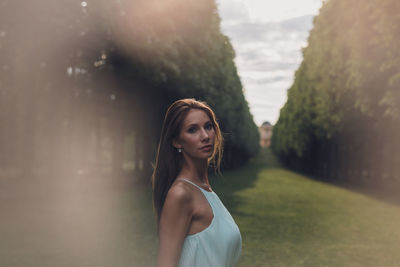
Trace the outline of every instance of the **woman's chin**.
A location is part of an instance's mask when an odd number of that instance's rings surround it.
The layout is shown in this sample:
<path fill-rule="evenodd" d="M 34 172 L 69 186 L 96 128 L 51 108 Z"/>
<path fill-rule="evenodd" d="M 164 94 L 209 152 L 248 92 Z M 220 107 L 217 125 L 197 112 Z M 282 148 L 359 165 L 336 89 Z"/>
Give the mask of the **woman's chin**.
<path fill-rule="evenodd" d="M 200 154 L 198 158 L 201 159 L 208 160 L 212 155 L 212 153 L 205 153 L 201 155 Z"/>

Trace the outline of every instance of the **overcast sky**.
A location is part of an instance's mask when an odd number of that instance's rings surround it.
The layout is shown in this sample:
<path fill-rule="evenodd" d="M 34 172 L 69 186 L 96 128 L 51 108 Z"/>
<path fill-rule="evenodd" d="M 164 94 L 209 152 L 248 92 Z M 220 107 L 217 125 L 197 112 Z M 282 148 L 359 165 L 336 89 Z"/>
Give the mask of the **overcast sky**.
<path fill-rule="evenodd" d="M 222 32 L 229 37 L 236 52 L 235 62 L 244 87 L 245 96 L 248 102 L 256 124 L 260 125 L 265 121 L 275 124 L 278 119 L 280 110 L 287 98 L 287 89 L 292 85 L 295 72 L 302 60 L 301 48 L 307 46 L 307 38 L 312 27 L 312 21 L 322 4 L 322 0 L 217 0 L 218 7 L 222 22 Z"/>

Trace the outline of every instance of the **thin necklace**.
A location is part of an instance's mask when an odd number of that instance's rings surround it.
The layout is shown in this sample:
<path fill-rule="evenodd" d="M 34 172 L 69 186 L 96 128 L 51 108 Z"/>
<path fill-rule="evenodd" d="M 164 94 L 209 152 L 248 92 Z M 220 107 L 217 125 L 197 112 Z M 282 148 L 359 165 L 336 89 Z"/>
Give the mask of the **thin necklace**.
<path fill-rule="evenodd" d="M 201 183 L 201 185 L 205 185 L 207 189 L 209 189 L 210 191 L 212 191 L 211 187 L 204 183 Z M 196 184 L 200 186 L 197 182 L 194 182 Z M 193 182 L 193 181 L 192 181 Z"/>

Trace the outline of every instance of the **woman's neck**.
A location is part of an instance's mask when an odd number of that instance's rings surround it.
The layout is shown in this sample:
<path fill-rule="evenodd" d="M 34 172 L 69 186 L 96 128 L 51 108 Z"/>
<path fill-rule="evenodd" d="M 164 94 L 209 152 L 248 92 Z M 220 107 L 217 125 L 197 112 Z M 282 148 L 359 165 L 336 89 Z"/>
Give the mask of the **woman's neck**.
<path fill-rule="evenodd" d="M 197 162 L 197 164 L 193 163 L 195 162 L 188 163 L 185 161 L 180 172 L 179 171 L 178 177 L 185 177 L 190 179 L 195 182 L 208 184 L 208 179 L 207 162 Z"/>

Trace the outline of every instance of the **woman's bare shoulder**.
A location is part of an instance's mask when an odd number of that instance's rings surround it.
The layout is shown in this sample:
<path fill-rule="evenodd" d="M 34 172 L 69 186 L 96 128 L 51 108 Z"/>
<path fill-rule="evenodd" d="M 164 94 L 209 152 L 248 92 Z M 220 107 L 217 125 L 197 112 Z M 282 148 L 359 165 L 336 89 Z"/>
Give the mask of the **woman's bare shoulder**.
<path fill-rule="evenodd" d="M 191 188 L 186 185 L 181 183 L 182 182 L 177 182 L 172 185 L 168 192 L 163 206 L 162 217 L 166 216 L 172 220 L 170 221 L 175 221 L 179 217 L 184 214 L 189 217 L 193 215 L 193 199 L 192 195 Z"/>
<path fill-rule="evenodd" d="M 191 186 L 186 183 L 182 181 L 175 181 L 171 186 L 167 194 L 167 198 L 169 198 L 175 201 L 181 202 L 182 201 L 187 203 L 187 202 L 191 200 L 193 196 L 193 192 Z"/>

